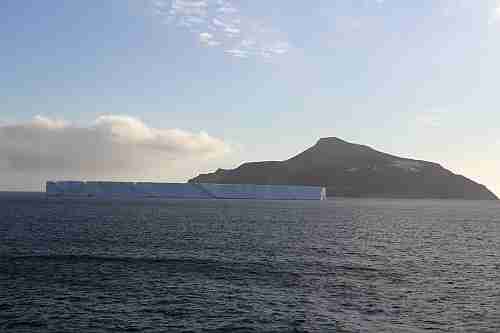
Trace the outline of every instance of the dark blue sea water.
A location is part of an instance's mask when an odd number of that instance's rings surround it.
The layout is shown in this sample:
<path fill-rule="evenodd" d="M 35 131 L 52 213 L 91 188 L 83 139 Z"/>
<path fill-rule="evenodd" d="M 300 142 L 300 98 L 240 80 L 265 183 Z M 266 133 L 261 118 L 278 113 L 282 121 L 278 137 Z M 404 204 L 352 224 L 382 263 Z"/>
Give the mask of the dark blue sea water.
<path fill-rule="evenodd" d="M 38 194 L 0 194 L 0 332 L 361 332 L 500 332 L 500 204 L 496 202 L 334 199 L 323 202 L 247 201 L 168 201 L 151 199 L 141 201 L 46 198 Z"/>

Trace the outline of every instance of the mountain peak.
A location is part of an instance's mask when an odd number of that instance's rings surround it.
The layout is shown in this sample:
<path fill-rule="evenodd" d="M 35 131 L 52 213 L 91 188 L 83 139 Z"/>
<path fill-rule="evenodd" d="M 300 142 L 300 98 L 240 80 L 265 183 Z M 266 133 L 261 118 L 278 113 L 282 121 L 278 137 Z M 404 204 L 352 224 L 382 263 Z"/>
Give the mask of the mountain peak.
<path fill-rule="evenodd" d="M 350 144 L 350 143 L 337 137 L 322 137 L 324 138 L 320 138 L 317 142 L 316 145 L 329 144 Z"/>

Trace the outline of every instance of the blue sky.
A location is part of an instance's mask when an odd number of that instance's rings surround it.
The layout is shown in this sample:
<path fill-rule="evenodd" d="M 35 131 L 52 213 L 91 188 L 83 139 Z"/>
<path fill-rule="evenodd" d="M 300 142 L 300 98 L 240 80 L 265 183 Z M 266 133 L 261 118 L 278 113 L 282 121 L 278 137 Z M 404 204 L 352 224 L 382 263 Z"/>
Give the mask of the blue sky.
<path fill-rule="evenodd" d="M 29 189 L 37 186 L 44 177 L 143 178 L 155 180 L 182 180 L 218 167 L 234 167 L 244 161 L 287 158 L 313 144 L 321 136 L 336 136 L 399 155 L 435 161 L 486 185 L 500 194 L 500 175 L 498 88 L 500 49 L 500 2 L 485 0 L 425 0 L 421 1 L 371 0 L 266 1 L 202 0 L 17 1 L 3 0 L 0 5 L 0 125 L 2 129 L 34 127 L 40 136 L 40 125 L 47 131 L 99 130 L 105 127 L 114 134 L 118 131 L 128 138 L 162 138 L 158 145 L 169 153 L 156 160 L 151 153 L 137 152 L 136 157 L 158 164 L 160 168 L 148 170 L 102 168 L 103 172 L 83 170 L 19 169 L 4 161 L 3 182 L 10 189 Z M 91 147 L 81 147 L 69 139 L 58 150 L 83 150 Z M 10 139 L 11 145 L 2 149 L 12 152 L 21 145 Z M 17 159 L 36 161 L 28 151 Z M 52 143 L 37 138 L 40 145 Z M 119 156 L 120 165 L 129 163 Z"/>

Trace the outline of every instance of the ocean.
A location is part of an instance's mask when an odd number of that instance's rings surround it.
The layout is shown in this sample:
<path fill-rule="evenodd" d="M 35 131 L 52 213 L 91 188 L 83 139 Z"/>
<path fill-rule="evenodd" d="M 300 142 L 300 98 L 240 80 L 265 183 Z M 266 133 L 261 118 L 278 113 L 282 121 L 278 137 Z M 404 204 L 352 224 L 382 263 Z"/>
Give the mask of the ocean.
<path fill-rule="evenodd" d="M 413 332 L 500 332 L 500 203 L 483 201 L 364 199 L 333 198 L 326 201 L 176 200 L 113 200 L 45 198 L 43 194 L 24 194 L 2 193 L 0 197 L 0 332 Z"/>

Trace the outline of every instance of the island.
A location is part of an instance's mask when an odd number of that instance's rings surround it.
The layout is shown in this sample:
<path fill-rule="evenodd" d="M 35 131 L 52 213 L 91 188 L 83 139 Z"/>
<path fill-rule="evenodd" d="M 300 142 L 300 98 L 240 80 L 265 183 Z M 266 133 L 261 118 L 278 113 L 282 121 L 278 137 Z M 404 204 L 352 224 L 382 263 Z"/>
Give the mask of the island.
<path fill-rule="evenodd" d="M 319 186 L 326 187 L 326 196 L 401 198 L 458 199 L 481 200 L 498 200 L 497 196 L 483 185 L 477 183 L 461 175 L 456 174 L 446 169 L 437 163 L 400 157 L 378 151 L 368 146 L 351 143 L 335 137 L 320 138 L 312 147 L 289 159 L 282 161 L 269 161 L 245 163 L 235 169 L 226 170 L 219 169 L 213 173 L 199 175 L 188 182 L 193 183 L 289 185 Z"/>

